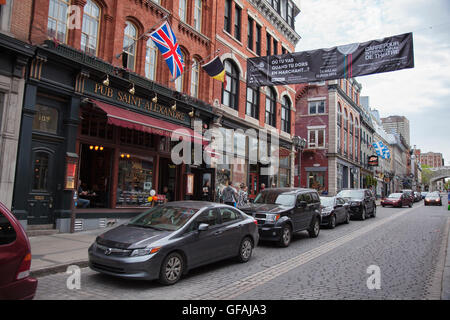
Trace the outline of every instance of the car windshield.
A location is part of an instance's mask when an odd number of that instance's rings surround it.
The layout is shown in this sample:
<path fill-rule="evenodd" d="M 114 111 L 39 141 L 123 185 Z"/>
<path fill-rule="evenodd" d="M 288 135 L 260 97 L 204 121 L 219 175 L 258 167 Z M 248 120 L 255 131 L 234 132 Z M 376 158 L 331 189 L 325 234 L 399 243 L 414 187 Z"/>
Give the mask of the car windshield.
<path fill-rule="evenodd" d="M 320 197 L 321 205 L 325 207 L 333 207 L 334 205 L 334 197 Z"/>
<path fill-rule="evenodd" d="M 436 198 L 440 196 L 436 193 L 428 193 L 426 197 L 427 198 Z"/>
<path fill-rule="evenodd" d="M 392 193 L 394 194 L 390 194 L 388 197 L 388 198 L 393 199 L 400 199 L 402 195 L 401 193 Z"/>
<path fill-rule="evenodd" d="M 135 218 L 130 221 L 128 225 L 167 231 L 173 231 L 177 230 L 186 224 L 189 220 L 198 210 L 196 209 L 163 205 L 155 207 L 147 211 Z"/>
<path fill-rule="evenodd" d="M 363 199 L 364 197 L 364 191 L 362 190 L 343 190 L 339 192 L 337 196 L 344 198 L 350 198 Z"/>
<path fill-rule="evenodd" d="M 295 195 L 290 193 L 290 194 L 283 193 L 269 192 L 263 192 L 258 194 L 258 195 L 255 199 L 254 203 L 261 204 L 273 204 L 287 206 L 294 206 L 295 204 Z"/>

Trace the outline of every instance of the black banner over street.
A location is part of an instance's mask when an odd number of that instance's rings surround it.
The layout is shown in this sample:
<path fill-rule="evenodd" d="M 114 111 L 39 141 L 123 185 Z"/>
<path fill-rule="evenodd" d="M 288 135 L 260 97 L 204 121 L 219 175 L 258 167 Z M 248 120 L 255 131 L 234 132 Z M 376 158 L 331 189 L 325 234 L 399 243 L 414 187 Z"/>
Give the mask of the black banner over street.
<path fill-rule="evenodd" d="M 406 34 L 394 36 L 378 40 L 374 40 L 363 43 L 357 43 L 325 49 L 291 53 L 280 55 L 251 58 L 247 60 L 247 85 L 253 87 L 303 83 L 346 78 L 393 71 L 414 67 L 413 40 L 412 32 Z"/>

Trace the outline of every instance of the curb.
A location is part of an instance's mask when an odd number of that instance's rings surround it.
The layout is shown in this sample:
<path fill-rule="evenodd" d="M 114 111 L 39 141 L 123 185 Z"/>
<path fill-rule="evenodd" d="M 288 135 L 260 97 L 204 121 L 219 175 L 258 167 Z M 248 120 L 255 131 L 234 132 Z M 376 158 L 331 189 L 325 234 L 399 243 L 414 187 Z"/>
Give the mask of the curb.
<path fill-rule="evenodd" d="M 81 268 L 84 268 L 89 266 L 89 264 L 88 260 L 78 260 L 80 261 L 75 261 L 68 263 L 61 264 L 33 270 L 30 271 L 30 276 L 33 277 L 41 277 L 49 275 L 58 273 L 65 272 L 69 266 L 75 265 Z"/>
<path fill-rule="evenodd" d="M 447 247 L 444 267 L 442 279 L 442 283 L 441 300 L 450 300 L 450 237 L 448 233 L 447 236 Z"/>

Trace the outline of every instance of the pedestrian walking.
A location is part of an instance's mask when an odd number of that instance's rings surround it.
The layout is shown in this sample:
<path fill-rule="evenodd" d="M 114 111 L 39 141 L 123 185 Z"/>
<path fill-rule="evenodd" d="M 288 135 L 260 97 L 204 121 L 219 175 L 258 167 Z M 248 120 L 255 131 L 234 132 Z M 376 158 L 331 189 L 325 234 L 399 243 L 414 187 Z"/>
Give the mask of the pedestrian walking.
<path fill-rule="evenodd" d="M 238 198 L 237 207 L 241 207 L 246 205 L 247 203 L 248 205 L 248 197 L 247 188 L 245 184 L 243 182 L 240 186 L 240 189 L 238 193 Z"/>
<path fill-rule="evenodd" d="M 222 193 L 222 197 L 223 203 L 228 205 L 235 206 L 238 198 L 238 195 L 236 189 L 232 187 L 232 183 L 230 180 L 227 184 L 227 186 L 223 189 Z"/>

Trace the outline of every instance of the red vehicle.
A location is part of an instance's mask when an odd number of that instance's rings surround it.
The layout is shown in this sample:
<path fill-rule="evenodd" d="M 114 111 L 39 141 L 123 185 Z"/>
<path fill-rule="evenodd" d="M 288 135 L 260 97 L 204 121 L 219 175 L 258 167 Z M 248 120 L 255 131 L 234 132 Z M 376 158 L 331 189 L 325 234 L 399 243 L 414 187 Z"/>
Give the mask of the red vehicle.
<path fill-rule="evenodd" d="M 387 206 L 400 207 L 407 206 L 412 207 L 413 203 L 413 201 L 410 196 L 404 193 L 392 193 L 394 194 L 390 194 L 387 198 L 383 199 L 382 198 L 381 204 L 383 207 Z"/>
<path fill-rule="evenodd" d="M 19 222 L 2 202 L 0 202 L 0 300 L 8 300 L 33 299 L 37 286 L 37 279 L 30 278 L 31 256 L 30 244 L 26 234 L 23 228 Z"/>

